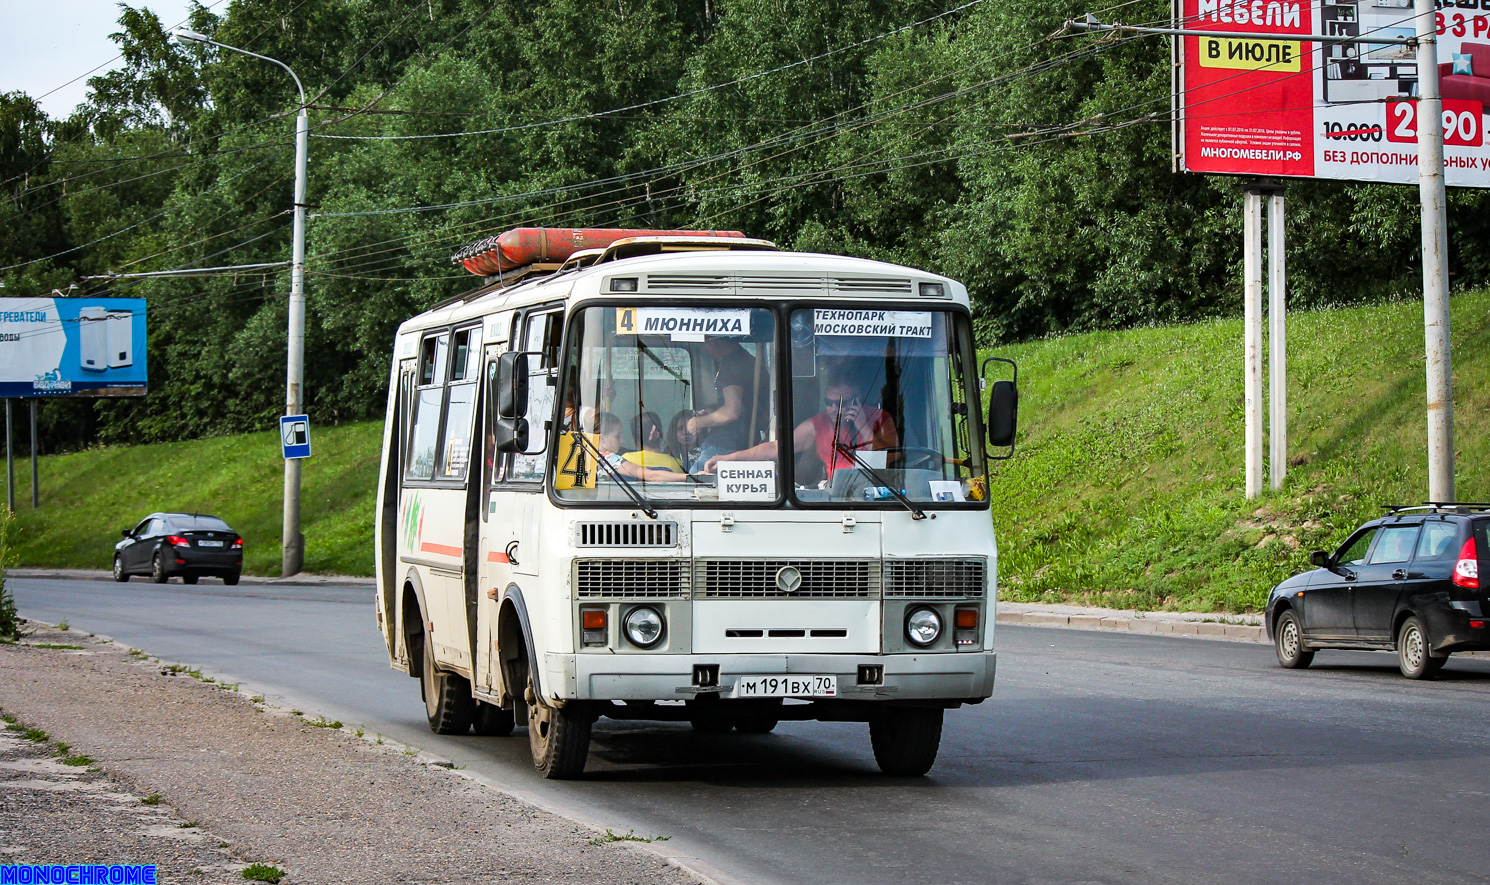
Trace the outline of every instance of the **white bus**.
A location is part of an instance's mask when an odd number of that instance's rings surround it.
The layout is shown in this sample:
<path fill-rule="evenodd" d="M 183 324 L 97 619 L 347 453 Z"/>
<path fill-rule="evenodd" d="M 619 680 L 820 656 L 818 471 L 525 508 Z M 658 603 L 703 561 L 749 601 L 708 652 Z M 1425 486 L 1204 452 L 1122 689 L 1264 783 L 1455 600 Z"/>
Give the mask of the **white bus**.
<path fill-rule="evenodd" d="M 993 692 L 996 549 L 988 502 L 988 442 L 1005 458 L 1013 447 L 1017 394 L 1014 380 L 995 381 L 985 422 L 966 287 L 948 278 L 878 261 L 783 251 L 735 233 L 517 229 L 456 254 L 485 283 L 402 324 L 395 341 L 376 518 L 377 616 L 393 667 L 419 679 L 430 726 L 437 733 L 507 734 L 525 724 L 536 768 L 547 778 L 580 775 L 597 718 L 686 721 L 701 731 L 768 733 L 783 719 L 867 722 L 876 761 L 889 774 L 924 774 L 934 764 L 945 710 L 981 702 Z"/>

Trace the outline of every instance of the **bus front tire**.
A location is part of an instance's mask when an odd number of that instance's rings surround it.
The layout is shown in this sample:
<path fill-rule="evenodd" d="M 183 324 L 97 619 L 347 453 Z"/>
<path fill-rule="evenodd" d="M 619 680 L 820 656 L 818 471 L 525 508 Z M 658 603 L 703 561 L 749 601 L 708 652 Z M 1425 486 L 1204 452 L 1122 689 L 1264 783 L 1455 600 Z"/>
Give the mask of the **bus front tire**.
<path fill-rule="evenodd" d="M 535 768 L 546 779 L 571 779 L 579 776 L 585 767 L 591 735 L 592 719 L 574 703 L 559 707 L 550 706 L 537 694 L 530 671 L 525 696 L 530 747 Z"/>
<path fill-rule="evenodd" d="M 435 734 L 465 734 L 470 731 L 474 714 L 474 701 L 467 681 L 459 675 L 438 670 L 433 657 L 432 644 L 426 634 L 423 643 L 423 660 L 421 670 L 421 691 L 425 704 L 429 727 Z"/>
<path fill-rule="evenodd" d="M 885 774 L 917 777 L 926 774 L 934 764 L 937 755 L 942 729 L 944 711 L 939 708 L 905 707 L 880 711 L 870 721 L 869 726 L 872 748 L 877 764 Z"/>

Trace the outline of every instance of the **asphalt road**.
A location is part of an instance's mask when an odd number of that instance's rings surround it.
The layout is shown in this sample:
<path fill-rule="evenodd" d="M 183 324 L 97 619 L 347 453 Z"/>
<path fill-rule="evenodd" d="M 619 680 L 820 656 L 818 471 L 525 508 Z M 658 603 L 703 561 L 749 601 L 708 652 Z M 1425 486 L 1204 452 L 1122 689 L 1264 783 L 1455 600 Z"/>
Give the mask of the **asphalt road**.
<path fill-rule="evenodd" d="M 531 770 L 524 729 L 509 738 L 440 737 L 427 732 L 416 682 L 387 668 L 368 589 L 334 586 L 144 584 L 11 578 L 22 615 L 98 633 L 263 690 L 274 698 L 436 752 L 519 792 L 625 832 L 673 837 L 668 848 L 697 857 L 742 882 L 845 883 L 1487 882 L 1490 869 L 1490 660 L 1454 658 L 1435 682 L 1402 680 L 1388 654 L 1322 651 L 1309 671 L 1282 671 L 1263 645 L 1003 625 L 998 631 L 999 678 L 993 699 L 949 713 L 938 764 L 925 779 L 891 779 L 877 773 L 862 724 L 784 723 L 770 736 L 711 736 L 674 724 L 598 722 L 586 777 L 578 782 L 544 782 Z"/>

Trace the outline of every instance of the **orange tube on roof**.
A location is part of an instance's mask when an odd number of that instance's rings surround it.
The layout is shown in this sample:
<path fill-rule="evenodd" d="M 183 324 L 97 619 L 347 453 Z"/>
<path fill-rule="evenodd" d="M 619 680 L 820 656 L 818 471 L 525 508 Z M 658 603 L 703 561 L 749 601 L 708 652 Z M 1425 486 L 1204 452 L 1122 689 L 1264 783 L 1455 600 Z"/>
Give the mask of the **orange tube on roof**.
<path fill-rule="evenodd" d="M 453 259 L 473 274 L 489 276 L 535 263 L 559 263 L 581 250 L 606 247 L 618 240 L 636 237 L 671 236 L 744 238 L 744 233 L 737 231 L 517 228 L 495 237 L 480 241 L 456 253 Z"/>

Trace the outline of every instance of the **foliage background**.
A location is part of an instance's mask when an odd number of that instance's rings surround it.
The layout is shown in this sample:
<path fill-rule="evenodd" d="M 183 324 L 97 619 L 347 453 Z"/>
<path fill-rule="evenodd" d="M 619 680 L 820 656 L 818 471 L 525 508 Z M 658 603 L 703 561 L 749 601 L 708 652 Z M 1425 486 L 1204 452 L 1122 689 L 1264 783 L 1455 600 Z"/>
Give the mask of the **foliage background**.
<path fill-rule="evenodd" d="M 1049 38 L 1065 19 L 1098 9 L 1069 0 L 958 4 L 920 0 L 569 0 L 234 0 L 220 17 L 195 6 L 190 28 L 290 64 L 311 93 L 308 411 L 324 424 L 379 416 L 383 406 L 388 343 L 399 321 L 476 281 L 447 260 L 456 247 L 517 225 L 734 228 L 793 247 L 881 258 L 945 272 L 970 284 L 987 344 L 1238 314 L 1240 196 L 1235 181 L 1169 172 L 1168 44 L 1156 39 Z M 118 34 L 125 67 L 92 80 L 89 101 L 67 120 L 49 120 L 28 95 L 0 94 L 0 280 L 8 297 L 61 292 L 142 296 L 150 301 L 150 396 L 140 401 L 48 402 L 41 412 L 47 450 L 212 436 L 265 427 L 282 406 L 286 272 L 83 283 L 87 275 L 278 261 L 288 254 L 294 91 L 282 70 L 251 58 L 172 42 L 154 14 L 121 4 Z M 1355 304 L 1417 290 L 1416 191 L 1402 187 L 1300 182 L 1289 189 L 1292 306 Z M 1451 193 L 1451 244 L 1484 242 L 1490 225 L 1486 193 Z M 1452 275 L 1459 289 L 1487 282 L 1490 266 L 1484 250 L 1452 249 Z M 1109 14 L 1129 22 L 1167 19 L 1166 0 L 1136 0 Z"/>

